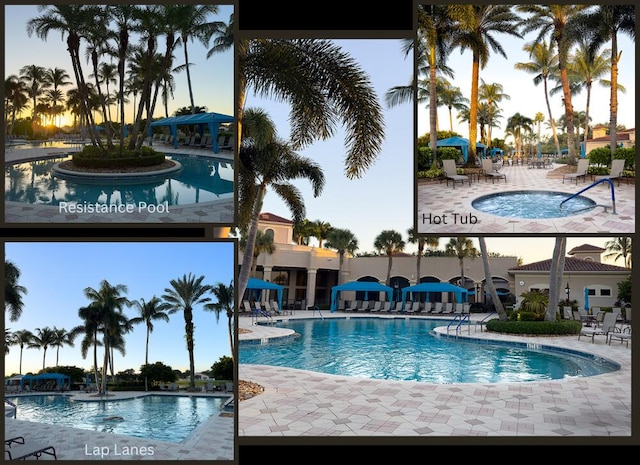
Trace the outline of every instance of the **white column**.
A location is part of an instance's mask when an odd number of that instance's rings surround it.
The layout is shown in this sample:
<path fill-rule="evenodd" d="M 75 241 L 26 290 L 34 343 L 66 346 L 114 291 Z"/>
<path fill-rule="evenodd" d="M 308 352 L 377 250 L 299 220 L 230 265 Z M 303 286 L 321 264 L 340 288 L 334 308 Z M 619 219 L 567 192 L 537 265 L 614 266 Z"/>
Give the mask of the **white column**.
<path fill-rule="evenodd" d="M 317 269 L 309 269 L 307 272 L 308 276 L 307 277 L 307 307 L 315 305 L 315 295 L 316 281 Z"/>

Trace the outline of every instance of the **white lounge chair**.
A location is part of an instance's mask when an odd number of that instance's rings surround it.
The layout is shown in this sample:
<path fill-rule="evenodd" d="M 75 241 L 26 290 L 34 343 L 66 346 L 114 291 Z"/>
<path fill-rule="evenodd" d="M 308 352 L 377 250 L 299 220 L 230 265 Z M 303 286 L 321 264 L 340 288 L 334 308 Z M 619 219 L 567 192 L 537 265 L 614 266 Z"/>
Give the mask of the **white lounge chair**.
<path fill-rule="evenodd" d="M 495 171 L 492 160 L 488 158 L 482 158 L 482 171 L 483 169 L 482 175 L 485 179 L 486 183 L 487 178 L 491 178 L 493 183 L 495 183 L 495 179 L 504 179 L 506 183 L 506 174 Z"/>
<path fill-rule="evenodd" d="M 443 309 L 442 314 L 452 314 L 454 310 L 453 303 L 454 302 L 446 302 Z"/>
<path fill-rule="evenodd" d="M 390 312 L 392 307 L 393 302 L 392 301 L 389 301 L 385 302 L 381 310 L 381 312 Z"/>
<path fill-rule="evenodd" d="M 373 305 L 370 310 L 371 313 L 378 312 L 380 312 L 382 308 L 382 301 L 375 301 Z"/>
<path fill-rule="evenodd" d="M 568 173 L 563 175 L 563 184 L 565 179 L 575 179 L 577 185 L 578 179 L 582 178 L 584 182 L 588 173 L 589 163 L 589 159 L 585 158 L 581 158 L 578 160 L 576 172 L 572 173 Z"/>
<path fill-rule="evenodd" d="M 432 302 L 426 301 L 428 302 L 424 302 L 424 307 L 422 311 L 424 313 L 431 313 L 433 308 L 433 306 Z"/>
<path fill-rule="evenodd" d="M 402 308 L 402 301 L 396 301 L 394 305 L 392 305 L 392 307 L 390 311 L 390 313 L 394 314 L 396 313 L 400 313 Z"/>
<path fill-rule="evenodd" d="M 461 175 L 457 174 L 457 169 L 455 164 L 455 160 L 451 159 L 442 159 L 444 174 L 448 186 L 450 179 L 453 183 L 454 189 L 456 182 L 463 184 L 466 182 L 470 185 L 470 178 L 466 175 Z"/>
<path fill-rule="evenodd" d="M 617 184 L 618 186 L 623 175 L 625 160 L 623 159 L 614 159 L 611 164 L 610 173 L 606 175 L 595 176 L 595 181 L 599 181 L 605 179 L 613 180 L 617 180 Z"/>
<path fill-rule="evenodd" d="M 611 340 L 614 339 L 619 340 L 621 344 L 625 341 L 628 348 L 630 339 L 631 341 L 632 332 L 632 328 L 629 324 L 627 327 L 621 328 L 617 326 L 614 326 L 614 330 L 608 333 L 608 342 L 610 346 Z"/>
<path fill-rule="evenodd" d="M 609 336 L 609 332 L 615 332 L 616 317 L 613 313 L 607 312 L 604 317 L 603 322 L 601 326 L 584 326 L 578 336 L 579 341 L 581 336 L 591 337 L 592 343 L 596 342 L 594 337 L 600 335 L 605 336 L 605 341 L 607 341 Z"/>
<path fill-rule="evenodd" d="M 443 310 L 444 307 L 442 302 L 435 302 L 434 307 L 431 313 L 434 314 L 440 314 L 444 311 Z"/>
<path fill-rule="evenodd" d="M 26 444 L 23 436 L 5 439 L 5 460 L 24 460 L 34 458 L 37 460 L 43 455 L 48 455 L 52 456 L 54 460 L 57 460 L 56 452 L 54 447 L 45 443 L 30 443 Z"/>

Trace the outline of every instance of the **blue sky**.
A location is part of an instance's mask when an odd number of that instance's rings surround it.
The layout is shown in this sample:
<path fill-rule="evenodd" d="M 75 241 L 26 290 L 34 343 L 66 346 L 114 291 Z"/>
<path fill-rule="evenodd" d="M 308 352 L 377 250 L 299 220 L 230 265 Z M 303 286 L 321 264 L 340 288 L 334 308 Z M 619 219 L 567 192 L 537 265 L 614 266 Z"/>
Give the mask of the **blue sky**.
<path fill-rule="evenodd" d="M 5 77 L 12 74 L 18 74 L 21 67 L 33 64 L 47 68 L 63 68 L 73 77 L 73 71 L 66 45 L 66 35 L 62 39 L 60 32 L 53 31 L 49 33 L 48 39 L 44 41 L 35 35 L 29 37 L 26 30 L 27 21 L 42 14 L 35 5 L 5 5 Z M 209 111 L 230 115 L 234 115 L 234 87 L 233 49 L 223 53 L 217 53 L 207 60 L 206 55 L 208 49 L 197 41 L 188 43 L 190 68 L 195 104 L 201 106 L 206 106 Z M 190 106 L 186 72 L 174 74 L 175 84 L 174 99 L 169 101 L 169 114 L 181 107 Z M 220 5 L 218 15 L 213 20 L 228 22 L 233 9 L 232 5 Z M 178 47 L 175 52 L 175 65 L 184 64 L 183 47 Z M 132 102 L 125 108 L 125 119 L 130 123 L 133 116 Z M 164 109 L 159 99 L 154 112 L 155 117 L 164 116 Z M 84 60 L 83 67 L 85 79 L 92 73 L 91 65 Z M 159 52 L 164 53 L 164 43 L 162 38 L 157 48 Z M 131 44 L 137 44 L 135 36 L 130 39 Z M 23 115 L 31 114 L 30 106 Z M 64 87 L 64 92 L 76 85 Z"/>
<path fill-rule="evenodd" d="M 10 322 L 5 312 L 5 327 L 13 331 L 25 329 L 34 332 L 35 328 L 47 326 L 69 329 L 80 324 L 78 309 L 89 303 L 82 291 L 89 286 L 97 290 L 105 278 L 111 285 L 123 284 L 128 287 L 127 299 L 148 301 L 155 295 L 160 297 L 172 279 L 178 279 L 191 273 L 197 277 L 204 276 L 204 283 L 214 285 L 221 283 L 229 286 L 234 276 L 233 258 L 234 243 L 227 242 L 123 242 L 10 242 L 5 244 L 5 258 L 13 262 L 21 271 L 20 284 L 29 290 L 23 299 L 25 308 L 17 322 Z M 194 311 L 195 370 L 200 371 L 208 370 L 221 356 L 231 356 L 228 334 L 226 314 L 221 314 L 218 323 L 214 312 L 204 311 L 200 305 Z M 182 313 L 169 314 L 170 322 L 156 321 L 149 342 L 149 362 L 161 361 L 175 369 L 186 370 L 190 367 L 184 335 L 184 318 Z M 146 326 L 142 323 L 126 336 L 126 357 L 116 352 L 115 370 L 120 371 L 130 368 L 138 371 L 145 359 Z M 93 361 L 91 353 L 82 360 L 79 338 L 75 347 L 60 348 L 59 365 L 73 365 L 87 369 L 92 367 Z M 40 370 L 42 366 L 43 350 L 25 349 L 23 353 L 23 373 Z M 9 355 L 5 356 L 5 375 L 18 372 L 20 349 L 16 346 L 11 346 Z M 55 366 L 56 350 L 49 348 L 46 355 L 46 366 Z M 138 315 L 133 307 L 123 312 L 130 318 Z M 103 356 L 99 348 L 99 360 Z"/>

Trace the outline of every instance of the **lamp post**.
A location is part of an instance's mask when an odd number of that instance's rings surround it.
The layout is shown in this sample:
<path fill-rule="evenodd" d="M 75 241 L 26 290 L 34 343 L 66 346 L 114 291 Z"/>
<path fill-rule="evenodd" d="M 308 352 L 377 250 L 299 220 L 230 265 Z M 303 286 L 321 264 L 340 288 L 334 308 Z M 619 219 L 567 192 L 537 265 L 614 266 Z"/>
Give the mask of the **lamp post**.
<path fill-rule="evenodd" d="M 570 287 L 568 281 L 565 290 L 567 298 L 567 305 L 571 304 L 570 303 Z"/>
<path fill-rule="evenodd" d="M 480 303 L 482 301 L 481 296 L 482 286 L 481 282 L 476 282 L 475 285 L 475 290 L 476 294 L 475 295 L 476 299 L 475 299 L 477 303 Z"/>
<path fill-rule="evenodd" d="M 397 280 L 394 284 L 394 294 L 395 300 L 396 302 L 400 300 L 399 289 L 399 284 Z"/>

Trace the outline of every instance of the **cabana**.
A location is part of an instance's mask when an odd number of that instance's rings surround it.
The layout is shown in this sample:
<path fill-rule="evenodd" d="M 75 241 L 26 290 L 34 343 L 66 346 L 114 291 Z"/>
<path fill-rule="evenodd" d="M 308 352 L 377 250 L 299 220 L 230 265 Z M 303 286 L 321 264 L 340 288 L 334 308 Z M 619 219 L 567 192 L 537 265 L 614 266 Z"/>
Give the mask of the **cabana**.
<path fill-rule="evenodd" d="M 20 386 L 21 390 L 24 389 L 25 383 L 28 382 L 31 390 L 39 390 L 38 387 L 45 386 L 48 384 L 55 384 L 56 386 L 55 390 L 62 391 L 66 384 L 66 389 L 70 389 L 71 385 L 71 378 L 67 375 L 56 373 L 42 373 L 37 375 L 23 375 L 20 381 Z M 49 391 L 54 389 L 45 389 Z"/>
<path fill-rule="evenodd" d="M 424 282 L 413 286 L 409 286 L 402 289 L 402 301 L 403 309 L 409 293 L 415 294 L 418 293 L 427 293 L 427 302 L 428 300 L 428 293 L 432 292 L 445 293 L 454 293 L 457 302 L 467 302 L 468 298 L 468 290 L 462 287 L 447 283 Z"/>
<path fill-rule="evenodd" d="M 498 156 L 502 156 L 504 155 L 504 151 L 503 150 L 499 148 L 494 147 L 489 150 L 489 155 L 492 157 Z"/>
<path fill-rule="evenodd" d="M 198 133 L 203 136 L 205 127 L 207 127 L 212 139 L 212 151 L 217 154 L 220 150 L 218 143 L 218 137 L 220 125 L 224 123 L 232 123 L 235 119 L 231 116 L 212 112 L 208 113 L 199 113 L 166 118 L 154 121 L 150 124 L 148 136 L 150 141 L 152 140 L 152 127 L 168 126 L 173 137 L 173 145 L 174 149 L 178 149 L 178 141 L 177 126 L 192 126 L 194 125 L 198 127 Z"/>
<path fill-rule="evenodd" d="M 246 288 L 247 293 L 253 292 L 254 298 L 253 300 L 258 301 L 261 299 L 262 291 L 265 290 L 269 291 L 274 290 L 277 292 L 278 308 L 282 310 L 282 302 L 284 286 L 279 285 L 268 281 L 264 281 L 256 278 L 249 278 Z"/>
<path fill-rule="evenodd" d="M 333 312 L 337 311 L 338 305 L 339 293 L 343 291 L 364 291 L 367 299 L 370 293 L 377 293 L 384 292 L 387 296 L 387 301 L 393 301 L 393 288 L 379 283 L 380 282 L 364 281 L 353 281 L 332 287 L 331 296 L 331 306 L 330 311 Z"/>
<path fill-rule="evenodd" d="M 470 144 L 468 139 L 455 136 L 449 138 L 443 139 L 437 141 L 437 147 L 454 147 L 460 149 L 462 153 L 465 163 L 468 159 L 468 148 Z M 485 156 L 485 152 L 486 146 L 483 144 L 478 142 L 476 145 L 476 153 L 483 157 Z"/>

